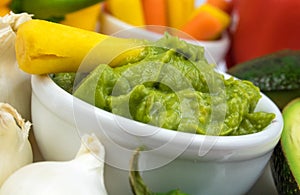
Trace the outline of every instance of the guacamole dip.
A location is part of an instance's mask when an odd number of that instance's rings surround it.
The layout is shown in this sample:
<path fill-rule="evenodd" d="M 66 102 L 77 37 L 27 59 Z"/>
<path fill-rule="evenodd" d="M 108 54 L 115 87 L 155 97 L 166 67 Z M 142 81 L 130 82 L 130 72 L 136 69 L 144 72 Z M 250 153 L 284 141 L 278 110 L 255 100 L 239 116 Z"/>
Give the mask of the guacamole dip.
<path fill-rule="evenodd" d="M 208 63 L 204 55 L 204 48 L 186 43 L 173 36 L 165 35 L 162 39 L 146 44 L 139 56 L 124 58 L 117 67 L 113 68 L 107 64 L 100 64 L 91 72 L 87 74 L 63 73 L 52 75 L 53 80 L 60 86 L 73 95 L 95 106 L 116 114 L 138 121 L 172 130 L 213 135 L 240 135 L 258 132 L 268 126 L 275 117 L 274 113 L 255 112 L 256 105 L 261 97 L 259 89 L 249 81 L 237 80 L 233 78 L 225 79 L 223 75 L 217 72 L 212 64 Z"/>

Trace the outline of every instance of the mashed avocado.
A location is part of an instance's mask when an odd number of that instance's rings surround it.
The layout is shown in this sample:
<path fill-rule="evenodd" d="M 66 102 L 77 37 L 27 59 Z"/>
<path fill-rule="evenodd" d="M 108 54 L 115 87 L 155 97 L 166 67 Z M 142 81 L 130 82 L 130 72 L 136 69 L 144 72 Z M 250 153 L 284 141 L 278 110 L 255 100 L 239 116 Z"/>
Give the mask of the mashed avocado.
<path fill-rule="evenodd" d="M 166 34 L 163 38 L 153 43 L 148 43 L 138 57 L 125 59 L 120 66 L 113 68 L 106 64 L 100 64 L 91 72 L 86 76 L 80 75 L 80 83 L 74 84 L 76 73 L 63 73 L 52 75 L 54 81 L 60 86 L 77 97 L 91 104 L 108 111 L 134 120 L 168 129 L 202 134 L 219 135 L 240 135 L 258 132 L 264 129 L 275 118 L 275 114 L 262 112 L 254 112 L 257 102 L 261 97 L 259 89 L 250 82 L 246 81 L 236 80 L 232 78 L 224 79 L 224 76 L 216 71 L 213 65 L 208 63 L 204 55 L 204 48 L 199 46 L 192 45 Z"/>

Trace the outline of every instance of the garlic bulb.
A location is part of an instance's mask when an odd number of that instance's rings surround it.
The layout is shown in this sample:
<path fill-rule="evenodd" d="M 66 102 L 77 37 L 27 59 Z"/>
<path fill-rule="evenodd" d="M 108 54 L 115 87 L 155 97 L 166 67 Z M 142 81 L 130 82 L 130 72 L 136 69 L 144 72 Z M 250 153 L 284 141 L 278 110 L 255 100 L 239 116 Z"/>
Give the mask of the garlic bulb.
<path fill-rule="evenodd" d="M 20 114 L 11 105 L 4 103 L 0 103 L 0 187 L 10 174 L 11 174 L 15 171 L 21 167 L 33 161 L 33 156 L 31 146 L 28 140 L 28 136 L 31 125 L 30 121 L 25 123 Z"/>
<path fill-rule="evenodd" d="M 97 138 L 93 135 L 85 135 L 82 139 L 82 143 L 75 159 L 68 161 L 43 161 L 30 164 L 23 167 L 10 176 L 3 185 L 0 191 L 0 195 L 70 195 L 68 194 L 77 195 L 106 195 L 107 193 L 104 184 L 103 174 L 104 164 L 104 159 L 105 151 L 103 146 Z"/>
<path fill-rule="evenodd" d="M 31 20 L 31 15 L 25 13 L 17 14 L 11 12 L 0 19 L 0 101 L 8 103 L 18 110 L 25 119 L 30 120 L 30 110 L 31 92 L 30 75 L 20 70 L 18 66 L 15 54 L 15 42 L 16 32 L 19 26 L 26 21 Z"/>

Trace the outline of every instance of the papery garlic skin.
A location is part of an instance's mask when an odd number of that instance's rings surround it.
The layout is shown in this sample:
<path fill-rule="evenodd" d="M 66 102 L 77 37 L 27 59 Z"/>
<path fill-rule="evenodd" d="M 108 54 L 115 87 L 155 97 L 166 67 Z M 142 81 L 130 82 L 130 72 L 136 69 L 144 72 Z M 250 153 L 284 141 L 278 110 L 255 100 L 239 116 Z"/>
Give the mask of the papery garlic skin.
<path fill-rule="evenodd" d="M 31 76 L 18 68 L 15 52 L 15 43 L 16 33 L 19 26 L 23 23 L 31 19 L 31 15 L 27 14 L 28 13 L 15 14 L 12 12 L 0 18 L 0 102 L 4 102 L 8 103 L 18 110 L 25 119 L 30 120 L 31 118 L 30 105 L 31 107 L 31 85 L 30 80 Z"/>
<path fill-rule="evenodd" d="M 0 103 L 0 188 L 3 183 L 12 173 L 20 168 L 25 165 L 33 162 L 33 155 L 31 145 L 28 140 L 29 132 L 31 125 L 30 121 L 25 122 L 19 113 L 11 105 L 4 103 Z"/>
<path fill-rule="evenodd" d="M 68 161 L 58 161 L 56 162 L 52 161 L 36 162 L 23 167 L 10 176 L 3 185 L 0 191 L 0 195 L 70 195 L 106 195 L 107 193 L 104 184 L 103 172 L 104 170 L 104 159 L 105 151 L 103 146 L 95 135 L 84 135 L 82 141 L 81 147 L 79 150 L 75 159 Z"/>

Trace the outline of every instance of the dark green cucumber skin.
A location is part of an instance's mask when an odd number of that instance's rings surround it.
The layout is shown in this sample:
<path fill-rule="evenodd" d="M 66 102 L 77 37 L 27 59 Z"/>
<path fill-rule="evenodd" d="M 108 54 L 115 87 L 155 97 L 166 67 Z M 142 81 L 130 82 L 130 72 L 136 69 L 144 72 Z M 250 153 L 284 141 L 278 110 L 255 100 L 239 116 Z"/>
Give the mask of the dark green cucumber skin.
<path fill-rule="evenodd" d="M 294 178 L 294 177 L 290 169 L 283 152 L 281 148 L 281 143 L 279 142 L 276 146 L 273 153 L 271 158 L 270 161 L 271 170 L 275 185 L 277 190 L 280 195 L 298 195 L 300 194 L 300 190 L 298 185 Z"/>
<path fill-rule="evenodd" d="M 232 75 L 237 77 L 237 78 L 249 80 L 258 86 L 262 91 L 285 90 L 300 89 L 300 51 L 282 50 L 277 52 L 238 64 L 229 69 L 227 72 Z"/>
<path fill-rule="evenodd" d="M 278 108 L 283 109 L 289 102 L 298 97 L 300 97 L 300 89 L 296 89 L 292 90 L 281 90 L 265 91 L 261 91 L 270 98 L 278 107 Z"/>
<path fill-rule="evenodd" d="M 229 69 L 227 73 L 240 79 L 248 80 L 254 83 L 260 90 L 274 101 L 281 110 L 288 102 L 296 97 L 300 97 L 300 50 L 282 50 L 277 52 L 238 64 Z"/>

